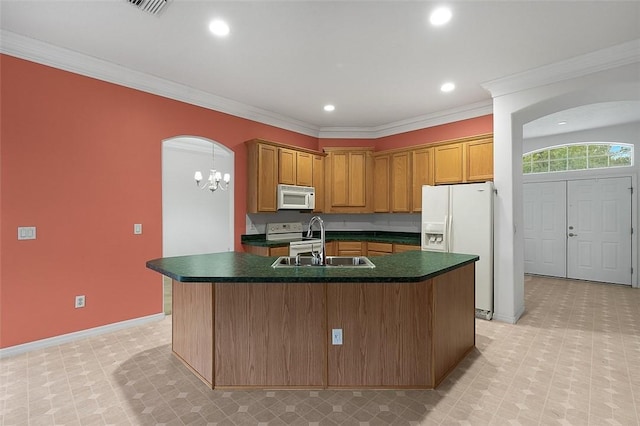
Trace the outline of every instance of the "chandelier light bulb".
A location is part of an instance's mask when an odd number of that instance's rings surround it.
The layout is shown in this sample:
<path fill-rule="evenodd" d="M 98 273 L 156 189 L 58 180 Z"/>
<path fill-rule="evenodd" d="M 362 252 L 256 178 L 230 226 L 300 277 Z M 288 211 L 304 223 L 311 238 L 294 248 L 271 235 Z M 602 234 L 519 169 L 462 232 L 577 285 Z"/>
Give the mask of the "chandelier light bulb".
<path fill-rule="evenodd" d="M 202 179 L 203 177 L 201 172 L 200 171 L 196 171 L 194 177 L 194 178 L 196 181 L 196 183 L 199 183 Z"/>

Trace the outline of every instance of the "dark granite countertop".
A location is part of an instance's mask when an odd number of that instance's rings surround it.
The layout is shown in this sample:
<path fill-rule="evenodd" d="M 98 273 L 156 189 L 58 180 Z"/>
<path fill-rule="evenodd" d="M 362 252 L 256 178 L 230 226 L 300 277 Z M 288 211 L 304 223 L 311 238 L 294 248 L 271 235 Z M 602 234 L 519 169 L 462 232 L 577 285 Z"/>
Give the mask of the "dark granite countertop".
<path fill-rule="evenodd" d="M 421 245 L 420 234 L 421 233 L 380 231 L 326 231 L 325 236 L 327 242 L 336 241 L 359 241 L 374 242 L 391 243 L 413 245 Z M 266 247 L 276 247 L 288 245 L 289 241 L 267 241 L 264 234 L 249 234 L 240 236 L 242 244 Z M 319 237 L 319 233 L 314 231 L 314 236 Z"/>
<path fill-rule="evenodd" d="M 285 268 L 272 268 L 271 265 L 277 257 L 267 257 L 237 252 L 231 252 L 162 258 L 149 261 L 145 264 L 148 268 L 181 282 L 232 282 L 239 283 L 256 282 L 260 283 L 297 282 L 317 283 L 338 282 L 416 282 L 428 279 L 478 260 L 478 256 L 462 254 L 419 251 L 408 252 L 369 258 L 377 267 L 371 268 L 307 267 Z"/>

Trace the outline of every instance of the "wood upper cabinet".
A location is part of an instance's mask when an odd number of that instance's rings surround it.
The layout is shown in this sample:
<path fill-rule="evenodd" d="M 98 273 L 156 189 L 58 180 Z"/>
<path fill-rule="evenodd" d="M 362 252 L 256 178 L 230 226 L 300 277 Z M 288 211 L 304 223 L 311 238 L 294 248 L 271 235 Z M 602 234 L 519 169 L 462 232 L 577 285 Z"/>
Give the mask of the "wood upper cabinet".
<path fill-rule="evenodd" d="M 386 154 L 384 155 L 374 155 L 374 162 L 373 184 L 374 190 L 374 205 L 373 209 L 375 213 L 390 212 L 390 156 Z"/>
<path fill-rule="evenodd" d="M 325 212 L 344 213 L 369 213 L 373 210 L 372 193 L 372 182 L 373 162 L 371 149 L 360 149 L 326 148 L 328 155 L 325 160 L 325 189 L 326 193 L 325 204 Z"/>
<path fill-rule="evenodd" d="M 422 185 L 434 185 L 434 159 L 433 148 L 420 148 L 412 151 L 412 169 L 412 212 L 421 212 L 422 208 Z"/>
<path fill-rule="evenodd" d="M 279 182 L 284 184 L 316 187 L 316 212 L 323 211 L 324 197 L 324 154 L 315 151 L 307 150 L 258 139 L 254 139 L 246 142 L 247 150 L 247 213 L 270 212 L 277 212 L 277 186 Z"/>
<path fill-rule="evenodd" d="M 463 168 L 463 143 L 453 143 L 434 147 L 434 160 L 435 164 L 434 171 L 434 184 L 447 184 L 462 183 L 464 179 Z"/>
<path fill-rule="evenodd" d="M 465 142 L 465 160 L 466 181 L 468 182 L 493 180 L 493 138 L 488 138 L 475 141 Z"/>
<path fill-rule="evenodd" d="M 279 183 L 284 184 L 306 186 L 313 186 L 313 156 L 309 153 L 281 147 L 278 150 L 278 177 Z"/>
<path fill-rule="evenodd" d="M 323 212 L 324 210 L 325 191 L 324 174 L 324 157 L 321 155 L 312 155 L 312 173 L 313 177 L 312 182 L 312 186 L 315 187 L 315 207 L 314 212 Z"/>
<path fill-rule="evenodd" d="M 278 148 L 278 179 L 279 183 L 283 184 L 296 185 L 296 153 L 294 150 L 283 148 Z"/>
<path fill-rule="evenodd" d="M 248 156 L 247 179 L 247 213 L 268 212 L 275 212 L 277 209 L 276 190 L 278 181 L 278 156 L 277 147 L 252 140 L 247 143 Z"/>
<path fill-rule="evenodd" d="M 297 152 L 296 173 L 297 185 L 306 186 L 313 186 L 313 155 L 309 153 L 305 152 Z"/>
<path fill-rule="evenodd" d="M 411 153 L 408 151 L 391 154 L 391 182 L 390 186 L 391 212 L 411 212 L 411 197 L 412 193 L 411 180 Z M 376 187 L 376 192 L 379 190 Z"/>

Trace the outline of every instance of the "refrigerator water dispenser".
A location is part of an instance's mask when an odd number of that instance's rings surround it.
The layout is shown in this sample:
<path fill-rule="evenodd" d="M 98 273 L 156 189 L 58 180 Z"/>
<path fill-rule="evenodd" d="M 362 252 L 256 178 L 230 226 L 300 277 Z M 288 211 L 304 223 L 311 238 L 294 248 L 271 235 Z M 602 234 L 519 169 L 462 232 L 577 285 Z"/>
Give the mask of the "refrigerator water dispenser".
<path fill-rule="evenodd" d="M 446 222 L 423 222 L 422 239 L 422 249 L 432 251 L 440 251 L 447 252 L 446 235 Z"/>

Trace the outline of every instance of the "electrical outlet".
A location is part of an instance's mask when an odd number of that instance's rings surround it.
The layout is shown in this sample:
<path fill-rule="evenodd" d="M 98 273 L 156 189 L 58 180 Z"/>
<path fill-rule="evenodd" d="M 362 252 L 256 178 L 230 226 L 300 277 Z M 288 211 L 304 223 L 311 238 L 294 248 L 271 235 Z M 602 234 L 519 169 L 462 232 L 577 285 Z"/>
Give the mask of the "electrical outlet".
<path fill-rule="evenodd" d="M 75 308 L 84 308 L 85 306 L 85 295 L 80 295 L 75 297 Z"/>
<path fill-rule="evenodd" d="M 343 338 L 342 329 L 332 329 L 332 345 L 342 345 L 343 342 Z"/>

